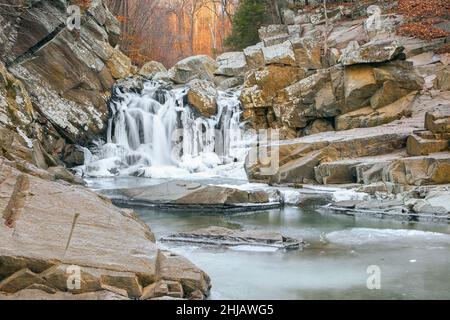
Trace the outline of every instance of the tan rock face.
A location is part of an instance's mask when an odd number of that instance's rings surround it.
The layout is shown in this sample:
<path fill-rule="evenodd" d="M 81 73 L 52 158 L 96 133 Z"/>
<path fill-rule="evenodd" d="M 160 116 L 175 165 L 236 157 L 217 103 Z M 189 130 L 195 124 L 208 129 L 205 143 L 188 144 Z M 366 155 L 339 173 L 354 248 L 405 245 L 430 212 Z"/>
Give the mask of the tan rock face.
<path fill-rule="evenodd" d="M 105 48 L 105 51 L 108 57 L 106 61 L 106 65 L 107 65 L 113 78 L 120 79 L 128 77 L 132 75 L 132 66 L 131 59 L 121 52 L 119 49 L 112 48 L 108 43 Z"/>
<path fill-rule="evenodd" d="M 277 125 L 273 108 L 275 98 L 278 91 L 287 86 L 304 77 L 304 71 L 300 68 L 289 66 L 269 65 L 261 69 L 249 71 L 246 75 L 244 86 L 240 98 L 244 111 L 243 120 L 250 120 L 256 129 L 262 128 L 266 128 Z"/>
<path fill-rule="evenodd" d="M 443 135 L 443 134 L 434 135 L 429 131 L 421 132 L 416 132 L 408 137 L 407 144 L 407 151 L 409 155 L 414 156 L 428 155 L 428 154 L 446 151 L 449 149 L 449 144 L 450 134 Z"/>
<path fill-rule="evenodd" d="M 425 128 L 436 134 L 445 133 L 450 133 L 450 105 L 443 105 L 437 107 L 432 111 L 426 113 L 425 118 Z"/>
<path fill-rule="evenodd" d="M 209 117 L 214 116 L 217 112 L 217 101 L 218 93 L 214 86 L 214 84 L 208 81 L 197 80 L 190 83 L 190 88 L 187 95 L 189 104 L 195 108 L 202 116 Z"/>
<path fill-rule="evenodd" d="M 401 159 L 393 162 L 389 166 L 385 171 L 385 180 L 395 183 L 406 185 L 420 185 L 441 184 L 450 183 L 450 153 L 443 153 L 441 154 L 436 154 L 424 157 L 414 157 Z"/>
<path fill-rule="evenodd" d="M 264 58 L 262 51 L 263 46 L 264 47 L 263 43 L 258 43 L 257 45 L 251 46 L 244 49 L 243 52 L 249 69 L 259 69 L 257 68 L 262 67 L 265 65 Z"/>
<path fill-rule="evenodd" d="M 378 84 L 374 74 L 373 67 L 366 65 L 353 65 L 345 68 L 344 75 L 345 79 L 344 81 L 345 103 L 344 112 L 352 111 L 369 105 L 371 98 L 379 88 L 379 84 Z"/>
<path fill-rule="evenodd" d="M 378 109 L 374 109 L 371 107 L 366 107 L 335 117 L 335 124 L 336 130 L 346 130 L 355 128 L 372 127 L 388 123 L 406 116 L 411 112 L 409 110 L 416 96 L 417 92 L 413 92 L 408 95 L 388 105 Z"/>
<path fill-rule="evenodd" d="M 273 99 L 276 95 L 277 91 L 288 86 L 289 85 L 300 79 L 304 76 L 304 72 L 296 67 L 272 65 L 269 65 L 263 69 L 254 71 L 247 73 L 244 85 L 244 89 L 241 95 L 241 100 L 245 109 L 250 108 L 268 107 L 272 106 Z"/>
<path fill-rule="evenodd" d="M 12 74 L 8 72 L 4 65 L 0 61 L 0 125 L 17 126 L 23 130 L 30 124 L 34 116 L 34 112 L 31 100 L 22 82 L 16 79 Z"/>
<path fill-rule="evenodd" d="M 379 155 L 386 154 L 405 147 L 407 138 L 413 129 L 409 127 L 397 127 L 393 125 L 383 128 L 358 129 L 328 133 L 326 132 L 293 140 L 288 142 L 280 142 L 278 149 L 268 148 L 272 152 L 279 152 L 279 157 L 278 166 L 275 171 L 268 174 L 261 171 L 265 166 L 259 163 L 251 163 L 248 157 L 246 161 L 246 169 L 248 177 L 252 181 L 266 181 L 276 183 L 315 183 L 315 167 L 323 163 L 345 159 Z"/>
<path fill-rule="evenodd" d="M 207 274 L 200 270 L 194 265 L 184 258 L 180 256 L 166 252 L 160 251 L 158 258 L 159 266 L 160 266 L 158 275 L 160 280 L 173 281 L 181 283 L 185 297 L 198 290 L 203 293 L 209 292 L 210 287 L 210 280 Z"/>
<path fill-rule="evenodd" d="M 307 69 L 318 69 L 322 68 L 321 57 L 321 46 L 320 42 L 313 38 L 306 37 L 300 38 L 291 39 L 292 44 L 294 52 L 296 64 L 301 67 Z"/>
<path fill-rule="evenodd" d="M 424 84 L 424 80 L 415 71 L 411 63 L 404 61 L 395 61 L 378 66 L 374 70 L 374 74 L 376 81 L 381 85 L 381 87 L 370 100 L 372 107 L 376 109 L 387 105 L 399 99 L 409 93 L 413 91 L 421 90 Z"/>
<path fill-rule="evenodd" d="M 0 157 L 0 193 L 6 196 L 0 198 L 0 209 L 3 214 L 0 226 L 0 281 L 7 292 L 15 291 L 34 284 L 41 284 L 60 291 L 70 291 L 67 285 L 71 272 L 67 269 L 72 265 L 80 267 L 81 288 L 73 290 L 76 293 L 99 291 L 109 287 L 125 290 L 130 297 L 140 297 L 142 288 L 156 281 L 162 272 L 158 263 L 160 251 L 154 242 L 154 237 L 148 226 L 138 220 L 131 211 L 114 207 L 110 201 L 82 187 L 57 183 L 22 173 Z M 183 265 L 189 265 L 189 270 L 179 269 L 175 266 L 169 265 L 177 270 L 178 279 L 188 279 L 189 286 L 204 290 L 204 296 L 208 294 L 209 278 L 192 264 L 184 260 Z M 23 183 L 22 177 L 26 177 L 27 183 Z M 192 274 L 202 275 L 197 277 Z"/>
<path fill-rule="evenodd" d="M 340 114 L 340 105 L 336 98 L 335 91 L 337 95 L 338 93 L 333 86 L 339 82 L 332 83 L 330 70 L 321 70 L 316 73 L 297 82 L 279 91 L 277 98 L 275 100 L 274 109 L 275 115 L 279 118 L 281 122 L 289 127 L 302 128 L 306 126 L 308 121 L 315 118 L 332 117 Z"/>
<path fill-rule="evenodd" d="M 0 282 L 0 292 L 13 293 L 17 292 L 26 288 L 34 284 L 45 284 L 46 282 L 39 276 L 28 269 L 23 269 L 18 271 L 7 278 Z"/>

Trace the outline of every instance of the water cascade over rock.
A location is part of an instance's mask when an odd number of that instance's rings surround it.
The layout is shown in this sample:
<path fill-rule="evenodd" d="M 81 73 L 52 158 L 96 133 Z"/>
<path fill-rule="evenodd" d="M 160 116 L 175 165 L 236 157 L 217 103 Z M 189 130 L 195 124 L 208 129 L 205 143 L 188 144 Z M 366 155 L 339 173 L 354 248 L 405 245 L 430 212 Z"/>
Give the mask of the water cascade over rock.
<path fill-rule="evenodd" d="M 198 111 L 189 105 L 186 98 L 188 86 L 172 88 L 163 82 L 149 81 L 144 83 L 141 93 L 125 92 L 116 88 L 116 94 L 110 106 L 111 110 L 106 142 L 97 142 L 97 147 L 86 150 L 85 164 L 82 168 L 84 176 L 99 177 L 122 175 L 133 175 L 156 178 L 177 177 L 198 173 L 206 175 L 215 175 L 215 170 L 219 166 L 229 172 L 234 169 L 243 171 L 242 164 L 247 150 L 240 118 L 241 110 L 238 98 L 239 92 L 219 91 L 217 99 L 217 113 L 209 118 L 200 115 Z"/>

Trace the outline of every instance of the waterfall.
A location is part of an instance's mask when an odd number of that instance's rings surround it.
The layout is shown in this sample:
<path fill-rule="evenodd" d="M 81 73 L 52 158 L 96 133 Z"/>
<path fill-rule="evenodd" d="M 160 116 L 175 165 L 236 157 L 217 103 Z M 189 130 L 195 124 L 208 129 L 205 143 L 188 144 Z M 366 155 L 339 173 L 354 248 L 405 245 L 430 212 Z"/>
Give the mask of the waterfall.
<path fill-rule="evenodd" d="M 111 103 L 111 117 L 108 122 L 107 137 L 106 142 L 99 141 L 95 147 L 90 149 L 83 168 L 83 175 L 93 177 L 99 177 L 123 175 L 131 175 L 158 178 L 184 176 L 201 172 L 217 173 L 218 166 L 227 170 L 241 166 L 248 149 L 244 131 L 240 122 L 241 111 L 238 91 L 219 92 L 217 102 L 217 114 L 209 118 L 203 117 L 186 102 L 187 87 L 168 89 L 166 84 L 161 82 L 147 81 L 141 93 L 128 92 L 124 93 L 117 89 L 116 97 Z"/>

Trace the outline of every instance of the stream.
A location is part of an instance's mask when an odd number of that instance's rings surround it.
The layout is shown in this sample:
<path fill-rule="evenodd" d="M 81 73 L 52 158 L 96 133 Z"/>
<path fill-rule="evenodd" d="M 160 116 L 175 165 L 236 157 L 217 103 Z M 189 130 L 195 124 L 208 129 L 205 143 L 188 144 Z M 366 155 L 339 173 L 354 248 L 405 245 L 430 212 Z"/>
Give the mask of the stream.
<path fill-rule="evenodd" d="M 135 208 L 141 219 L 150 226 L 157 239 L 176 233 L 212 226 L 220 226 L 238 229 L 252 229 L 274 231 L 286 236 L 304 240 L 308 244 L 303 250 L 281 251 L 249 249 L 241 246 L 240 250 L 221 247 L 166 243 L 160 245 L 187 258 L 205 271 L 212 279 L 211 299 L 441 299 L 450 298 L 450 228 L 448 224 L 407 223 L 398 221 L 336 215 L 325 215 L 318 212 L 321 201 L 301 207 L 288 206 L 274 210 L 226 215 L 222 214 Z M 240 120 L 239 92 L 219 92 L 217 114 L 210 118 L 201 117 L 185 100 L 187 87 L 171 88 L 159 82 L 146 82 L 142 93 L 116 91 L 116 97 L 112 104 L 107 139 L 89 150 L 85 150 L 85 165 L 79 168 L 89 187 L 96 190 L 143 187 L 175 179 L 193 180 L 204 184 L 223 185 L 242 188 L 251 188 L 244 170 L 244 159 L 255 136 L 244 133 L 244 124 Z M 331 192 L 341 193 L 341 200 L 351 199 L 353 191 L 339 189 Z M 285 200 L 296 196 L 295 191 L 285 187 L 283 191 Z"/>
<path fill-rule="evenodd" d="M 318 206 L 313 203 L 301 208 L 288 206 L 281 209 L 228 215 L 135 208 L 141 219 L 149 225 L 157 238 L 183 231 L 189 231 L 210 226 L 277 231 L 284 235 L 304 240 L 308 244 L 303 250 L 285 251 L 234 249 L 220 247 L 167 243 L 159 243 L 163 247 L 184 256 L 208 273 L 212 282 L 211 299 L 450 299 L 450 227 L 446 224 L 409 223 L 398 221 L 336 215 L 325 215 L 318 212 Z M 97 178 L 86 181 L 92 189 L 124 188 L 149 185 L 162 182 L 156 179 L 125 177 L 121 178 Z M 369 265 L 380 270 L 380 289 L 368 289 L 367 280 L 371 275 Z M 231 183 L 231 180 L 219 181 L 214 183 Z M 234 181 L 237 185 L 243 181 Z"/>

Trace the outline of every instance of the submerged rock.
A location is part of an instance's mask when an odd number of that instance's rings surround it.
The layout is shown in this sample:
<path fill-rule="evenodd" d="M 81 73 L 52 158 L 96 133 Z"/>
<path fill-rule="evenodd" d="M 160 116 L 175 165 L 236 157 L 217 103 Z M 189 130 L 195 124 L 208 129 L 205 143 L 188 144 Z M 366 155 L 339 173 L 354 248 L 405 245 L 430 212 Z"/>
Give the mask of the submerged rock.
<path fill-rule="evenodd" d="M 164 241 L 181 242 L 223 246 L 231 247 L 238 246 L 249 246 L 268 247 L 280 249 L 298 249 L 304 244 L 303 241 L 287 237 L 275 232 L 252 230 L 247 230 L 243 231 L 230 229 L 221 227 L 210 227 L 190 232 L 183 232 L 165 237 L 160 240 Z"/>

